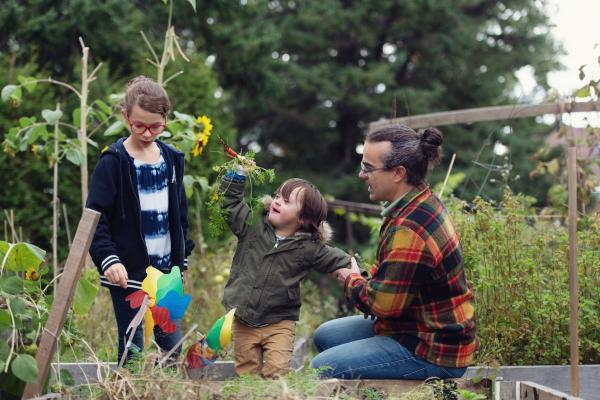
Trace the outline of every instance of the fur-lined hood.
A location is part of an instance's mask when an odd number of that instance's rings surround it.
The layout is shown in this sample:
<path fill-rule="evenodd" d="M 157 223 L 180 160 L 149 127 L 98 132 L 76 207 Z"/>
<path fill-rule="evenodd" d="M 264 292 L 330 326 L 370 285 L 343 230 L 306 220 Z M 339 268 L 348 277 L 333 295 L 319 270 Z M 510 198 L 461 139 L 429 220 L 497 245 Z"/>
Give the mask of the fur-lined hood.
<path fill-rule="evenodd" d="M 317 233 L 313 234 L 320 243 L 324 244 L 328 244 L 332 240 L 333 236 L 333 230 L 326 220 L 322 222 Z M 265 210 L 268 211 L 273 200 L 272 196 L 266 195 L 261 198 Z M 311 233 L 300 231 L 295 234 L 295 236 L 301 236 L 308 235 Z"/>

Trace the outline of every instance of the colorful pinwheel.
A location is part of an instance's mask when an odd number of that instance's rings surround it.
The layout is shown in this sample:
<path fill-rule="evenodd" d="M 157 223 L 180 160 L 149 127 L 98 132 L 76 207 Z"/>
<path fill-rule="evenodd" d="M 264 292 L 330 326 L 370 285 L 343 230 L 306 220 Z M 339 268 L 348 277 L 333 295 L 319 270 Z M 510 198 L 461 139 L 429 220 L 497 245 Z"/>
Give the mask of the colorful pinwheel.
<path fill-rule="evenodd" d="M 146 278 L 142 281 L 142 289 L 135 292 L 126 297 L 126 301 L 128 301 L 133 309 L 138 308 L 144 304 L 144 299 L 147 295 L 147 308 L 145 312 L 144 334 L 145 344 L 147 348 L 150 344 L 150 339 L 155 325 L 157 325 L 166 333 L 171 333 L 176 330 L 176 326 L 174 322 L 182 318 L 191 300 L 191 295 L 183 293 L 183 284 L 179 267 L 175 266 L 168 275 L 151 266 L 146 269 L 147 274 Z"/>
<path fill-rule="evenodd" d="M 186 364 L 189 369 L 202 368 L 213 363 L 217 360 L 218 354 L 208 347 L 205 337 L 196 342 L 188 349 L 186 356 Z"/>
<path fill-rule="evenodd" d="M 228 313 L 217 320 L 210 329 L 207 335 L 191 346 L 188 350 L 186 356 L 186 361 L 187 367 L 191 369 L 198 368 L 202 368 L 212 363 L 218 358 L 220 351 L 230 344 L 232 337 L 232 327 L 235 309 L 231 309 Z"/>

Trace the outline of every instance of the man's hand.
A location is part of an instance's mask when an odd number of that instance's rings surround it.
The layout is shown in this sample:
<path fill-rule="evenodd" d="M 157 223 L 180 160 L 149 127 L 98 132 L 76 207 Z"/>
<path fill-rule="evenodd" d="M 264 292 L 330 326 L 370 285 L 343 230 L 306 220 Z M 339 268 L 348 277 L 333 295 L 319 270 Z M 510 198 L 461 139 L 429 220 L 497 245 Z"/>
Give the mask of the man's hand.
<path fill-rule="evenodd" d="M 128 274 L 123 264 L 117 263 L 112 265 L 107 269 L 105 270 L 104 274 L 110 283 L 117 284 L 123 288 L 127 288 Z"/>
<path fill-rule="evenodd" d="M 359 275 L 361 272 L 356 261 L 354 257 L 352 257 L 351 260 L 350 268 L 342 268 L 330 273 L 331 276 L 337 279 L 340 284 L 344 286 L 347 276 L 354 273 Z M 364 313 L 364 318 L 368 320 L 369 316 L 372 320 L 375 320 L 376 316 L 368 313 Z"/>
<path fill-rule="evenodd" d="M 353 273 L 360 274 L 360 270 L 356 261 L 354 257 L 351 257 L 351 259 L 350 268 L 341 268 L 331 273 L 330 275 L 337 279 L 340 284 L 342 285 L 345 283 L 346 279 L 349 275 Z"/>

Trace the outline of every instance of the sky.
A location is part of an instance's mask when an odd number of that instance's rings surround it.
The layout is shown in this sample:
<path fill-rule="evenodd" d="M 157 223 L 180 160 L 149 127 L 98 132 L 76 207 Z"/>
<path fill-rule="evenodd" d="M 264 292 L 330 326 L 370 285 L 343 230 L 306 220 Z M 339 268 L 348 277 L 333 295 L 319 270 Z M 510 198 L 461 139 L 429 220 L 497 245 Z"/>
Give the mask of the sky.
<path fill-rule="evenodd" d="M 566 68 L 562 71 L 555 72 L 548 74 L 548 80 L 551 87 L 557 90 L 560 95 L 567 96 L 571 94 L 591 79 L 600 80 L 600 31 L 598 22 L 600 17 L 600 0 L 548 0 L 548 9 L 554 26 L 551 31 L 554 37 L 562 43 L 566 54 L 559 58 Z M 593 113 L 589 114 L 575 114 L 563 117 L 563 122 L 580 127 L 586 126 L 588 122 L 594 126 L 600 126 L 600 113 Z M 583 81 L 579 80 L 579 67 L 586 64 L 584 70 L 586 77 Z"/>
<path fill-rule="evenodd" d="M 578 77 L 578 70 L 581 65 L 586 64 L 585 72 L 595 72 L 595 79 L 598 79 L 598 56 L 600 56 L 600 32 L 598 22 L 600 15 L 600 0 L 549 0 L 549 9 L 552 21 L 556 26 L 552 28 L 552 33 L 556 39 L 560 41 L 568 54 L 561 57 L 561 61 L 566 67 L 565 71 L 555 72 L 548 75 L 549 82 L 552 87 L 558 89 L 559 93 L 566 95 L 570 94 L 573 90 L 582 86 L 582 82 Z"/>

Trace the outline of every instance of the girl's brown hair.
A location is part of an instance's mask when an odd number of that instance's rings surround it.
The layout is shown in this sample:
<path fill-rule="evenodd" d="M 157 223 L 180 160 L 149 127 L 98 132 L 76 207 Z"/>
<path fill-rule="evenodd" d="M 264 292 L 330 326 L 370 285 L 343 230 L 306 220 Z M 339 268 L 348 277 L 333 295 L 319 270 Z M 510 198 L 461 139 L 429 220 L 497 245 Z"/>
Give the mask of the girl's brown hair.
<path fill-rule="evenodd" d="M 300 219 L 302 222 L 301 230 L 315 234 L 319 239 L 323 239 L 321 236 L 321 232 L 320 228 L 324 221 L 327 215 L 327 203 L 315 185 L 308 181 L 298 178 L 291 178 L 282 183 L 276 191 L 276 194 L 280 194 L 287 202 L 290 196 L 293 191 L 299 188 L 300 190 L 298 194 L 301 206 Z"/>
<path fill-rule="evenodd" d="M 132 108 L 136 105 L 147 112 L 160 114 L 163 118 L 167 119 L 171 105 L 169 97 L 163 87 L 150 78 L 143 76 L 138 76 L 130 81 L 127 86 L 124 100 L 121 106 L 124 112 L 128 115 L 131 113 Z"/>

